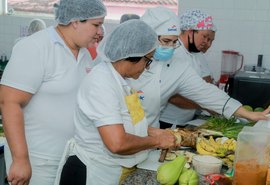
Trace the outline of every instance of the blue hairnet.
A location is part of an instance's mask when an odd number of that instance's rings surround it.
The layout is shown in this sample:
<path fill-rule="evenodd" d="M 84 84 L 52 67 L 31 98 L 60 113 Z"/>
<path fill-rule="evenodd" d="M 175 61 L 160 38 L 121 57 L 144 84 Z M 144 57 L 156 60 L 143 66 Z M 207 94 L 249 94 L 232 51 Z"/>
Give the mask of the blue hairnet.
<path fill-rule="evenodd" d="M 130 20 L 118 25 L 116 29 L 112 33 L 105 37 L 99 45 L 97 49 L 98 55 L 107 62 L 113 62 L 130 57 L 140 57 L 144 56 L 152 51 L 157 47 L 158 43 L 158 39 L 157 35 L 153 29 L 144 22 L 140 20 L 134 20 Z"/>
<path fill-rule="evenodd" d="M 56 6 L 56 20 L 59 24 L 66 25 L 73 21 L 80 20 L 94 19 L 104 17 L 106 16 L 106 8 L 101 0 L 60 0 L 60 4 Z"/>

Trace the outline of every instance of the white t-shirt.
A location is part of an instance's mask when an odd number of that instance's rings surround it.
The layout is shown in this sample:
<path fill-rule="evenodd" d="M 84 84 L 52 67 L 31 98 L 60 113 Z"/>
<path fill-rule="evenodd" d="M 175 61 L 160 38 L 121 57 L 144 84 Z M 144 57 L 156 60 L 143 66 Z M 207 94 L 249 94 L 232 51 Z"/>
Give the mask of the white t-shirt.
<path fill-rule="evenodd" d="M 194 115 L 195 115 L 196 109 L 188 109 L 180 108 L 172 104 L 168 103 L 164 110 L 162 110 L 160 118 L 161 121 L 172 124 L 177 125 L 185 125 L 185 123 L 193 119 Z M 205 77 L 210 75 L 210 71 L 205 58 L 202 53 L 192 53 L 188 52 L 181 41 L 180 53 L 186 61 L 190 62 L 190 63 L 192 67 L 201 78 Z"/>
<path fill-rule="evenodd" d="M 14 46 L 11 57 L 2 77 L 1 84 L 15 88 L 33 94 L 32 98 L 23 110 L 24 115 L 25 133 L 30 155 L 45 159 L 60 160 L 66 143 L 74 135 L 74 128 L 73 115 L 76 101 L 76 97 L 80 82 L 87 72 L 91 68 L 90 64 L 92 60 L 89 52 L 85 49 L 80 49 L 77 61 L 53 26 L 43 30 L 21 40 Z"/>
<path fill-rule="evenodd" d="M 201 107 L 216 111 L 221 114 L 223 113 L 226 117 L 230 117 L 242 104 L 236 100 L 232 99 L 224 92 L 219 89 L 215 86 L 204 81 L 193 69 L 190 64 L 181 53 L 178 47 L 174 52 L 173 58 L 167 62 L 159 62 L 155 61 L 151 64 L 150 69 L 145 71 L 140 77 L 139 80 L 134 80 L 130 79 L 130 83 L 134 88 L 143 92 L 145 96 L 151 96 L 151 98 L 146 99 L 142 101 L 143 106 L 146 113 L 147 120 L 148 120 L 150 125 L 154 127 L 159 127 L 159 121 L 160 113 L 164 108 L 167 104 L 169 98 L 173 95 L 178 93 L 185 97 L 194 101 L 198 103 Z M 145 81 L 150 81 L 151 78 L 158 78 L 160 84 L 152 83 L 141 83 Z M 161 72 L 157 75 L 153 77 L 155 73 L 156 68 L 161 68 Z M 154 102 L 159 102 L 160 107 Z M 168 68 L 168 62 L 171 62 Z"/>
<path fill-rule="evenodd" d="M 125 102 L 125 96 L 130 95 L 131 88 L 127 83 L 113 67 L 111 63 L 102 62 L 96 65 L 83 81 L 78 94 L 78 104 L 75 110 L 75 140 L 78 145 L 91 155 L 91 159 L 92 159 L 109 166 L 116 165 L 131 167 L 146 159 L 147 155 L 147 151 L 143 151 L 132 155 L 119 155 L 111 153 L 104 144 L 97 128 L 106 125 L 123 124 L 125 131 L 128 133 L 143 137 L 147 136 L 148 123 L 145 120 L 135 125 L 132 124 L 131 118 Z"/>

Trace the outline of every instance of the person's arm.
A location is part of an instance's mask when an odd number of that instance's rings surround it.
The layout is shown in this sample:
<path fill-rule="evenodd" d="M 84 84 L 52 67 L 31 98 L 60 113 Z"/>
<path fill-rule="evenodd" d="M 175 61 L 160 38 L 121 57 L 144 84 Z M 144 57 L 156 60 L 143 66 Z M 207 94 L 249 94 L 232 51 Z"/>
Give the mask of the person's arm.
<path fill-rule="evenodd" d="M 200 109 L 200 106 L 191 100 L 180 95 L 181 94 L 177 94 L 173 96 L 169 99 L 169 103 L 170 103 L 178 107 L 188 109 Z"/>
<path fill-rule="evenodd" d="M 28 103 L 32 96 L 32 94 L 12 88 L 7 86 L 1 85 L 0 88 L 0 105 L 2 116 L 4 130 L 5 134 L 12 156 L 12 163 L 8 173 L 8 180 L 12 185 L 23 184 L 28 184 L 31 177 L 31 167 L 28 154 L 28 150 L 25 135 L 24 122 L 24 118 L 22 108 Z"/>
<path fill-rule="evenodd" d="M 208 83 L 214 84 L 212 83 L 214 83 L 214 79 L 210 76 L 212 75 L 207 76 L 203 77 L 204 80 Z"/>
<path fill-rule="evenodd" d="M 169 99 L 169 103 L 170 103 L 178 107 L 188 109 L 202 109 L 198 104 L 191 100 L 180 95 L 181 94 L 177 94 L 173 96 Z M 210 74 L 209 76 L 207 76 L 203 77 L 203 81 L 204 80 L 208 83 L 213 83 L 213 79 Z M 209 112 L 211 112 L 210 110 Z"/>
<path fill-rule="evenodd" d="M 148 136 L 144 137 L 142 137 L 126 133 L 122 124 L 114 124 L 116 125 L 112 125 L 102 126 L 98 128 L 99 132 L 104 143 L 109 150 L 113 153 L 119 154 L 122 155 L 129 155 L 134 154 L 141 151 L 149 149 L 158 148 L 164 149 L 177 147 L 175 143 L 176 139 L 173 134 L 166 130 L 157 129 L 151 128 L 148 129 Z"/>
<path fill-rule="evenodd" d="M 254 112 L 246 110 L 243 106 L 242 106 L 238 108 L 233 115 L 237 117 L 245 118 L 251 121 L 267 120 L 269 119 L 266 115 L 270 113 L 270 108 L 267 108 L 265 111 L 261 112 Z"/>

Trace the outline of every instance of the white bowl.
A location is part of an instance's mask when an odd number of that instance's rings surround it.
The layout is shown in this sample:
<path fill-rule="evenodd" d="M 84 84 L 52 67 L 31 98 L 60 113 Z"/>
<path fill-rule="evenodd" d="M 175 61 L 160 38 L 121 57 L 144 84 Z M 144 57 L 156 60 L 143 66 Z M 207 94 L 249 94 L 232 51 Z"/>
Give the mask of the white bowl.
<path fill-rule="evenodd" d="M 206 175 L 216 173 L 220 173 L 222 165 L 222 160 L 219 159 L 213 156 L 207 155 L 194 155 L 192 159 L 192 163 L 195 170 L 198 173 L 202 175 Z"/>

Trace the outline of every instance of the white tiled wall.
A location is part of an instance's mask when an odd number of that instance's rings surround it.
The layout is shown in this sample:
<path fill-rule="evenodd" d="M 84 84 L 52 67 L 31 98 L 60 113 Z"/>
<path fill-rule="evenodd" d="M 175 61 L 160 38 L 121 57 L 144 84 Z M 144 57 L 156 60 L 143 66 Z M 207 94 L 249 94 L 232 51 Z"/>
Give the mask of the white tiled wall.
<path fill-rule="evenodd" d="M 221 62 L 221 50 L 229 50 L 227 49 L 238 51 L 244 55 L 245 59 L 244 64 L 256 65 L 258 54 L 263 54 L 263 66 L 270 69 L 270 0 L 179 0 L 180 13 L 188 9 L 198 8 L 203 10 L 214 17 L 214 20 L 218 30 L 216 34 L 216 38 L 212 46 L 206 54 L 209 61 L 210 68 L 212 69 L 215 79 L 218 80 L 220 74 Z M 15 40 L 23 34 L 33 16 L 21 16 L 7 15 L 5 16 L 0 16 L 0 54 L 5 53 L 9 57 Z M 54 25 L 55 23 L 53 17 L 38 17 L 44 19 L 47 25 Z M 116 25 L 116 24 L 106 21 L 106 29 L 109 33 Z"/>
<path fill-rule="evenodd" d="M 216 38 L 212 46 L 207 53 L 207 57 L 209 61 L 209 65 L 213 72 L 216 79 L 219 77 L 221 65 L 221 51 L 231 49 L 239 52 L 244 55 L 244 64 L 251 65 L 257 65 L 257 58 L 258 54 L 263 54 L 263 66 L 270 69 L 270 0 L 198 0 L 179 0 L 180 14 L 189 9 L 200 9 L 213 16 L 216 25 L 218 30 L 216 34 Z"/>

